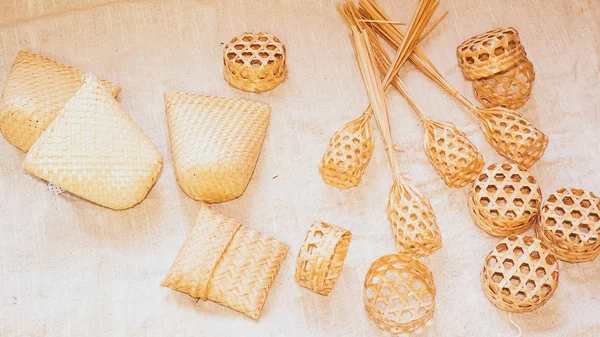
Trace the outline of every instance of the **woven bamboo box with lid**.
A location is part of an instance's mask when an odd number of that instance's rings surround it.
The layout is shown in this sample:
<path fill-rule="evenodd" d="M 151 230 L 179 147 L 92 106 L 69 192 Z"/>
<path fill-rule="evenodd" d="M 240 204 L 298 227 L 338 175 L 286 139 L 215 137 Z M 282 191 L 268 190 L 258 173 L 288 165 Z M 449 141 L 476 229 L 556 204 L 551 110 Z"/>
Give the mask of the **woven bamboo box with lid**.
<path fill-rule="evenodd" d="M 27 152 L 33 144 L 56 117 L 67 102 L 83 84 L 82 78 L 84 73 L 76 68 L 62 64 L 40 55 L 24 51 L 20 51 L 16 58 L 9 73 L 0 102 L 0 130 L 7 140 L 22 151 Z M 100 80 L 113 97 L 117 97 L 121 89 L 120 87 L 107 81 Z"/>
<path fill-rule="evenodd" d="M 259 318 L 271 286 L 289 249 L 288 245 L 276 239 L 247 228 L 235 221 L 213 210 L 202 202 L 194 225 L 173 264 L 161 285 L 187 294 L 193 297 L 212 301 L 228 307 L 255 319 Z"/>
<path fill-rule="evenodd" d="M 270 117 L 270 107 L 264 104 L 243 99 L 207 96 L 181 92 L 166 92 L 164 98 L 175 172 L 179 186 L 187 195 L 196 200 L 212 203 L 232 200 L 243 194 L 253 174 L 263 143 Z"/>

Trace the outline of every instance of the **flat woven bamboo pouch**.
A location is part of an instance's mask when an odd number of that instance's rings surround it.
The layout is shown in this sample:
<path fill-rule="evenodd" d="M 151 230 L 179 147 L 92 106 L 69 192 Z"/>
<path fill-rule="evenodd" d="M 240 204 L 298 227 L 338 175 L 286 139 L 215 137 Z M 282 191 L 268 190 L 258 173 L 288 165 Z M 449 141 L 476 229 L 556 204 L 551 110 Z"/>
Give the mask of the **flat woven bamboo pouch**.
<path fill-rule="evenodd" d="M 370 319 L 381 329 L 395 335 L 414 332 L 423 326 L 434 316 L 436 289 L 432 273 L 426 265 L 409 256 L 393 254 L 381 257 L 372 264 L 366 274 L 364 285 L 364 296 L 365 308 Z"/>
<path fill-rule="evenodd" d="M 295 280 L 297 284 L 310 290 L 325 296 L 330 293 L 340 275 L 349 246 L 351 238 L 351 232 L 338 226 L 322 222 L 314 222 L 309 228 L 303 243 L 298 254 L 295 276 Z"/>
<path fill-rule="evenodd" d="M 473 80 L 489 77 L 512 67 L 526 58 L 526 53 L 524 48 L 521 43 L 518 33 L 513 27 L 500 28 L 477 35 L 463 42 L 457 48 L 457 57 L 465 78 Z"/>
<path fill-rule="evenodd" d="M 536 229 L 537 236 L 554 251 L 557 257 L 561 260 L 574 263 L 591 261 L 600 255 L 600 199 L 590 192 L 574 188 L 561 188 L 550 195 L 544 203 L 540 212 L 540 221 Z"/>
<path fill-rule="evenodd" d="M 272 35 L 261 33 L 249 33 L 247 32 L 234 38 L 225 46 L 223 54 L 224 68 L 224 76 L 227 82 L 232 86 L 243 91 L 254 92 L 262 92 L 270 90 L 276 87 L 284 81 L 288 73 L 286 62 L 286 50 L 284 44 L 276 37 Z"/>
<path fill-rule="evenodd" d="M 162 157 L 148 138 L 105 88 L 97 77 L 86 75 L 83 80 L 83 85 L 67 103 L 63 109 L 31 148 L 25 159 L 24 168 L 38 177 L 92 202 L 113 209 L 124 209 L 132 207 L 143 200 L 157 180 L 163 165 Z"/>
<path fill-rule="evenodd" d="M 187 195 L 196 200 L 213 203 L 232 200 L 243 194 L 252 176 L 258 159 L 269 122 L 271 109 L 268 105 L 243 99 L 196 95 L 182 92 L 167 92 L 164 97 L 174 166 L 178 184 Z"/>
<path fill-rule="evenodd" d="M 549 247 L 537 239 L 529 236 L 516 235 L 507 237 L 498 243 L 485 259 L 481 275 L 482 288 L 488 299 L 497 307 L 502 310 L 515 313 L 530 312 L 540 307 L 547 302 L 558 286 L 559 272 L 559 267 L 557 259 Z"/>
<path fill-rule="evenodd" d="M 530 97 L 535 79 L 535 71 L 532 64 L 527 58 L 507 70 L 498 73 L 490 77 L 474 80 L 473 82 L 474 95 L 483 105 L 489 108 L 496 107 L 503 107 L 509 109 L 517 109 L 522 107 Z"/>
<path fill-rule="evenodd" d="M 495 236 L 505 236 L 523 233 L 536 223 L 542 199 L 541 190 L 535 178 L 528 172 L 511 163 L 496 163 L 487 167 L 473 184 L 469 192 L 468 203 L 471 215 L 476 225 L 488 234 Z"/>
<path fill-rule="evenodd" d="M 187 294 L 193 297 L 212 301 L 228 307 L 254 319 L 258 319 L 272 284 L 288 251 L 288 245 L 276 239 L 247 228 L 233 220 L 213 210 L 202 202 L 194 225 L 169 271 L 161 285 Z"/>
<path fill-rule="evenodd" d="M 9 73 L 0 102 L 0 130 L 9 142 L 26 153 L 33 144 L 59 113 L 67 102 L 83 84 L 82 78 L 84 73 L 76 68 L 59 63 L 40 55 L 24 51 L 20 51 L 15 60 Z M 107 81 L 100 80 L 108 89 L 112 96 L 117 97 L 121 89 L 120 87 Z"/>

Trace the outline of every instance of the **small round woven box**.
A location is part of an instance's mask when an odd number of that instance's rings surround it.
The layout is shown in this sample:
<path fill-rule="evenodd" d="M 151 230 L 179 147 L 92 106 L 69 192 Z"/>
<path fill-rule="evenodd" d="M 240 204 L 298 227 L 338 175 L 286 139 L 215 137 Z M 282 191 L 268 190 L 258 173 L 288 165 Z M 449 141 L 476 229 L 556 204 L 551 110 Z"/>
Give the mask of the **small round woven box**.
<path fill-rule="evenodd" d="M 364 294 L 365 308 L 370 319 L 381 329 L 394 335 L 410 333 L 419 329 L 432 318 L 434 312 L 436 289 L 432 273 L 426 265 L 407 255 L 392 254 L 381 257 L 372 264 L 367 273 L 364 284 Z"/>
<path fill-rule="evenodd" d="M 275 36 L 262 33 L 244 33 L 244 34 L 234 38 L 225 46 L 223 54 L 224 66 L 224 76 L 228 83 L 234 87 L 241 90 L 251 92 L 262 92 L 270 90 L 278 86 L 287 77 L 286 54 L 286 50 L 284 44 Z"/>
<path fill-rule="evenodd" d="M 558 286 L 559 271 L 557 259 L 549 247 L 537 239 L 529 236 L 515 235 L 506 238 L 498 243 L 485 259 L 481 275 L 482 288 L 488 299 L 497 307 L 502 310 L 515 313 L 530 312 L 540 307 L 547 302 Z"/>
<path fill-rule="evenodd" d="M 476 225 L 488 234 L 495 236 L 505 236 L 524 233 L 536 222 L 542 200 L 541 190 L 535 178 L 528 172 L 511 163 L 495 163 L 485 168 L 471 187 L 468 199 L 468 203 L 471 215 Z"/>
<path fill-rule="evenodd" d="M 536 229 L 537 236 L 546 244 L 551 247 L 560 260 L 574 263 L 592 261 L 600 254 L 600 199 L 590 192 L 574 188 L 561 188 L 550 195 L 543 205 L 540 214 L 540 222 Z"/>
<path fill-rule="evenodd" d="M 535 78 L 535 72 L 532 64 L 528 59 L 524 59 L 523 61 L 510 68 L 491 77 L 479 79 L 473 81 L 473 89 L 475 97 L 487 108 L 498 107 L 502 107 L 510 109 L 517 109 L 521 107 L 526 103 L 530 96 Z"/>
<path fill-rule="evenodd" d="M 303 243 L 298 254 L 295 276 L 295 281 L 299 285 L 322 295 L 328 295 L 333 288 L 341 272 L 350 242 L 352 233 L 338 226 L 322 222 L 314 222 L 310 226 Z"/>

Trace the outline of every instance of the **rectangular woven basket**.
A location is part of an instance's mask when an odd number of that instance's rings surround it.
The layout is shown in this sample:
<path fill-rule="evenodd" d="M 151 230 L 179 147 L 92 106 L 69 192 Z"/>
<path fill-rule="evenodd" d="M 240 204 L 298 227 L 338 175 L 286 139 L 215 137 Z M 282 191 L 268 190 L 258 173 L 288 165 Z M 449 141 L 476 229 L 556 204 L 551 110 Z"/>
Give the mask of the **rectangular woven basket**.
<path fill-rule="evenodd" d="M 187 294 L 193 297 L 211 301 L 221 304 L 255 319 L 259 317 L 271 286 L 289 249 L 288 244 L 245 227 L 233 220 L 213 210 L 202 202 L 193 227 L 173 264 L 161 285 Z"/>
<path fill-rule="evenodd" d="M 67 102 L 83 84 L 82 79 L 84 72 L 31 52 L 21 51 L 17 56 L 10 70 L 0 101 L 0 130 L 8 141 L 26 153 L 37 139 L 55 118 Z M 100 80 L 113 97 L 117 97 L 121 89 L 120 87 L 107 81 Z"/>

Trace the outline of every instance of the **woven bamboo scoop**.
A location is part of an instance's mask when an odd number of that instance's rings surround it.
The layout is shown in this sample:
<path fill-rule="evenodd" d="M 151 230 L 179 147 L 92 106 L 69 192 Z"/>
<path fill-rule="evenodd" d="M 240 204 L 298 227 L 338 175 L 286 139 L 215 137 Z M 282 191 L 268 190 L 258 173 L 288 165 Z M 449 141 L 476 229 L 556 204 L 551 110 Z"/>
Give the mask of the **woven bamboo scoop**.
<path fill-rule="evenodd" d="M 428 199 L 415 188 L 408 181 L 399 171 L 392 139 L 388 112 L 385 100 L 383 85 L 389 86 L 392 80 L 392 75 L 398 71 L 418 41 L 415 37 L 419 36 L 432 15 L 439 2 L 435 0 L 421 0 L 416 13 L 409 28 L 409 37 L 397 53 L 393 63 L 382 83 L 375 67 L 375 57 L 366 31 L 359 31 L 356 26 L 352 26 L 352 39 L 361 72 L 371 104 L 386 150 L 394 178 L 390 193 L 387 209 L 388 219 L 391 225 L 398 251 L 403 254 L 409 254 L 417 257 L 429 255 L 441 247 L 441 237 L 433 211 Z"/>
<path fill-rule="evenodd" d="M 416 48 L 409 58 L 416 67 L 464 105 L 479 118 L 479 124 L 486 139 L 497 152 L 507 159 L 528 169 L 543 156 L 548 143 L 547 136 L 516 111 L 498 107 L 497 108 L 483 109 L 476 106 L 451 86 L 439 72 L 431 62 L 419 49 Z M 405 34 L 400 31 L 397 26 L 376 22 L 367 23 L 375 29 L 378 34 L 395 49 L 399 48 L 405 38 Z M 377 20 L 392 21 L 390 17 L 384 13 L 375 0 L 359 0 L 361 7 L 359 11 L 362 20 Z"/>

